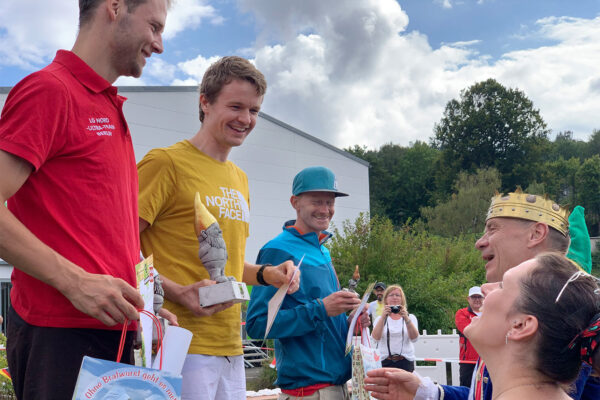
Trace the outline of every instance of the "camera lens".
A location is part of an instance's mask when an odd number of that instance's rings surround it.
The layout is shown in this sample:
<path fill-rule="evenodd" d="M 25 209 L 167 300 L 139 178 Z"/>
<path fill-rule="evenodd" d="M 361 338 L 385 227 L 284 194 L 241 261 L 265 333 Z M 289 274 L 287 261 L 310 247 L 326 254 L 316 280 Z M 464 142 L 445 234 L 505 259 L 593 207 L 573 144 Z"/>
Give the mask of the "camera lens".
<path fill-rule="evenodd" d="M 400 307 L 396 305 L 390 307 L 392 313 L 396 313 L 396 314 L 400 312 Z"/>

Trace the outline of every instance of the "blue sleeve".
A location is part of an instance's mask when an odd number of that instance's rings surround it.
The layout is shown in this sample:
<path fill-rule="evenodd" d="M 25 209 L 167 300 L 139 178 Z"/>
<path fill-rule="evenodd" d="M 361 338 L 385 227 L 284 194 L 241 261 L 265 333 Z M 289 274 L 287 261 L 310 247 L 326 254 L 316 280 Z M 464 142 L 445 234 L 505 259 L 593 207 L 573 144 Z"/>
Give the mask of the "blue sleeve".
<path fill-rule="evenodd" d="M 600 399 L 600 377 L 592 376 L 588 376 L 583 389 L 583 392 L 580 398 L 582 400 L 596 400 Z M 590 373 L 592 368 L 588 366 Z"/>
<path fill-rule="evenodd" d="M 574 392 L 570 392 L 567 394 L 575 400 L 586 399 L 588 394 L 586 392 L 586 397 L 583 397 L 584 391 L 588 392 L 588 389 L 590 393 L 593 392 L 592 385 L 588 388 L 587 381 L 589 376 L 591 372 L 591 367 L 583 362 L 582 367 L 576 380 L 574 385 L 575 389 Z M 597 391 L 599 389 L 596 390 L 596 395 L 600 394 Z M 593 398 L 599 398 L 597 397 L 589 397 L 590 399 Z"/>
<path fill-rule="evenodd" d="M 444 400 L 464 400 L 468 399 L 469 392 L 469 388 L 464 386 L 456 386 L 440 385 L 444 393 Z"/>
<path fill-rule="evenodd" d="M 302 336 L 315 330 L 328 317 L 321 299 L 306 300 L 302 293 L 302 288 L 292 295 L 286 295 L 269 333 L 268 338 L 275 339 Z M 255 286 L 252 291 L 246 321 L 246 329 L 249 335 L 254 338 L 264 338 L 266 327 L 269 301 L 275 293 L 277 289 L 271 286 Z M 292 255 L 279 249 L 263 248 L 259 253 L 257 264 L 263 264 L 268 263 L 277 265 L 287 260 L 293 260 L 296 264 L 300 259 L 295 259 Z"/>

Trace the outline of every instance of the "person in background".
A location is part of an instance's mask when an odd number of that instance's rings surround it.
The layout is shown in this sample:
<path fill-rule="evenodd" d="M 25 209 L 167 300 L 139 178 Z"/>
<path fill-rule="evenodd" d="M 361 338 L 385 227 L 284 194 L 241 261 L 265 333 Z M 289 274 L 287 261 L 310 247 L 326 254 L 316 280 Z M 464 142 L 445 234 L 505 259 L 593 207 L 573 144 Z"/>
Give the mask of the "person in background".
<path fill-rule="evenodd" d="M 467 300 L 468 307 L 460 309 L 455 313 L 455 323 L 459 333 L 460 338 L 459 342 L 460 348 L 460 357 L 461 362 L 459 367 L 460 385 L 468 387 L 470 386 L 475 363 L 479 357 L 469 340 L 464 336 L 464 330 L 471 322 L 472 318 L 481 315 L 480 310 L 484 299 L 480 286 L 474 286 L 469 289 Z"/>
<path fill-rule="evenodd" d="M 402 369 L 410 372 L 414 371 L 414 365 L 415 355 L 413 343 L 417 341 L 419 336 L 417 319 L 413 314 L 409 314 L 405 295 L 402 289 L 399 285 L 390 285 L 385 291 L 383 297 L 383 301 L 385 305 L 381 316 L 377 317 L 375 320 L 372 336 L 376 342 L 376 346 L 382 358 L 382 366 Z"/>
<path fill-rule="evenodd" d="M 377 299 L 369 303 L 368 312 L 370 316 L 373 323 L 374 324 L 375 319 L 381 315 L 384 308 L 383 295 L 386 288 L 386 284 L 382 282 L 377 282 L 374 287 L 373 292 Z"/>

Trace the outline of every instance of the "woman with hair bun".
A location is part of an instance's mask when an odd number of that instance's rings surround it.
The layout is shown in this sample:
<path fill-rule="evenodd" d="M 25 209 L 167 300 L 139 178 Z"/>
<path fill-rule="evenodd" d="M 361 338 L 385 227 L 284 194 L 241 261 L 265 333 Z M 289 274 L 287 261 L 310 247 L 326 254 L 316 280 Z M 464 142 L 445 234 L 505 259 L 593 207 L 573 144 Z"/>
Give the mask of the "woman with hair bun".
<path fill-rule="evenodd" d="M 474 318 L 464 333 L 471 342 L 486 365 L 493 383 L 493 400 L 504 400 L 543 399 L 548 400 L 570 400 L 568 393 L 581 368 L 582 361 L 591 365 L 600 373 L 600 351 L 596 351 L 600 338 L 600 291 L 597 279 L 574 266 L 567 258 L 557 253 L 544 253 L 505 272 L 502 282 L 486 284 L 481 287 L 485 297 L 481 316 Z M 380 399 L 404 399 L 402 379 L 385 369 L 370 371 L 366 382 L 374 397 Z"/>

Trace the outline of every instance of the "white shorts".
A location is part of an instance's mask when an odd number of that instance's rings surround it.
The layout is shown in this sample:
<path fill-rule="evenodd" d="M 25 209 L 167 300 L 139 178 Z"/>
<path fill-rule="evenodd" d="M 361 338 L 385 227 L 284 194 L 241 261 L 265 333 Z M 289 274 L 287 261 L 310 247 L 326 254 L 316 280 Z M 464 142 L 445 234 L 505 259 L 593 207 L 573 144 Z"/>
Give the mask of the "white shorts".
<path fill-rule="evenodd" d="M 182 371 L 182 400 L 246 400 L 246 381 L 243 355 L 226 357 L 222 356 L 214 356 L 198 354 L 187 354 L 185 362 Z"/>

